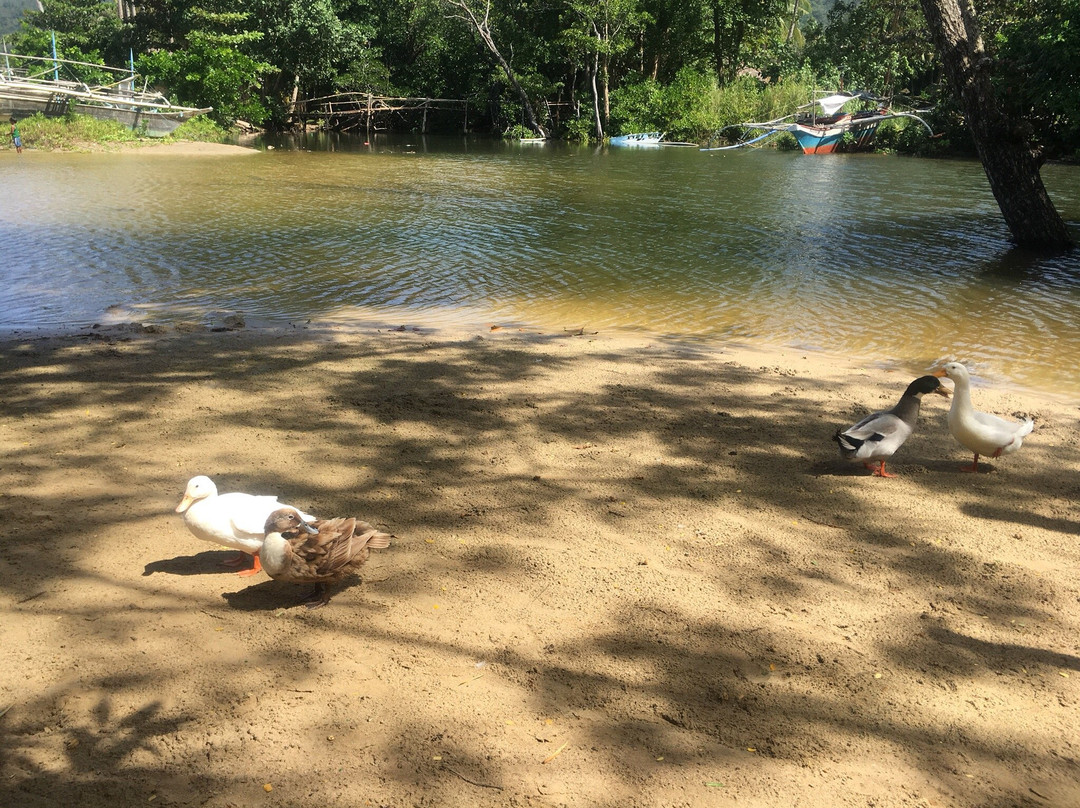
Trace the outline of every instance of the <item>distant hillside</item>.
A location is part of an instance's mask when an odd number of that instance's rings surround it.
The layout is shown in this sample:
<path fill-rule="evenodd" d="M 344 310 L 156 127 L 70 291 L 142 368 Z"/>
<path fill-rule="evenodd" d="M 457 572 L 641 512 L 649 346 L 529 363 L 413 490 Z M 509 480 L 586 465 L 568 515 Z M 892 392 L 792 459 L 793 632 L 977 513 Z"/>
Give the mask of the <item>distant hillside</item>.
<path fill-rule="evenodd" d="M 0 0 L 0 35 L 12 33 L 18 30 L 21 17 L 25 10 L 37 9 L 37 0 Z"/>

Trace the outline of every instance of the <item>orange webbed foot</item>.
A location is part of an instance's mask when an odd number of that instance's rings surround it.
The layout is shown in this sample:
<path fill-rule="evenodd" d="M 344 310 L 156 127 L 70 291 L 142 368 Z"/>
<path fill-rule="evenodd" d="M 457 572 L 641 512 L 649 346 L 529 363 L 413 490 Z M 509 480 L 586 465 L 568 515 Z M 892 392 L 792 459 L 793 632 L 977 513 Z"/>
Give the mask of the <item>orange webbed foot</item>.
<path fill-rule="evenodd" d="M 262 568 L 259 556 L 257 553 L 252 555 L 253 561 L 253 565 L 251 568 L 238 571 L 236 574 L 241 577 L 249 577 L 258 574 L 262 569 Z"/>
<path fill-rule="evenodd" d="M 885 460 L 880 460 L 877 469 L 873 468 L 868 464 L 864 464 L 868 468 L 872 470 L 872 476 L 877 476 L 885 478 L 895 478 L 897 475 L 889 473 L 885 470 Z"/>

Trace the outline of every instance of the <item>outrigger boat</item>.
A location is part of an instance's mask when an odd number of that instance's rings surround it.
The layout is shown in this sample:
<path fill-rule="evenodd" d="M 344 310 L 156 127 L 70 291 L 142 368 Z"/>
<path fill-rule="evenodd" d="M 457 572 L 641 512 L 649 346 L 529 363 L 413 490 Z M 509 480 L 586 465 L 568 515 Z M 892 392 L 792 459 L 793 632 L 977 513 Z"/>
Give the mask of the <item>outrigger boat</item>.
<path fill-rule="evenodd" d="M 0 118 L 25 118 L 38 112 L 51 117 L 61 116 L 71 111 L 101 119 L 114 120 L 134 130 L 144 129 L 149 136 L 160 137 L 170 134 L 183 122 L 196 116 L 210 112 L 213 108 L 196 108 L 173 105 L 162 94 L 135 89 L 136 75 L 134 71 L 56 58 L 13 55 L 5 51 L 0 69 Z M 89 84 L 79 79 L 69 80 L 60 78 L 60 70 L 71 76 L 101 72 L 116 74 L 116 82 L 101 84 Z"/>
<path fill-rule="evenodd" d="M 615 146 L 660 146 L 665 133 L 661 132 L 648 132 L 646 133 L 635 133 L 611 137 L 608 144 Z"/>
<path fill-rule="evenodd" d="M 783 132 L 789 132 L 795 137 L 804 154 L 826 154 L 842 151 L 857 151 L 871 148 L 879 124 L 883 121 L 900 118 L 910 118 L 918 121 L 933 135 L 931 127 L 914 112 L 892 110 L 883 99 L 864 93 L 834 93 L 800 106 L 795 114 L 770 121 L 742 123 L 726 129 L 742 129 L 740 141 L 728 146 L 703 148 L 702 151 L 716 151 L 750 146 Z M 853 112 L 844 112 L 842 107 L 854 101 L 873 106 Z"/>

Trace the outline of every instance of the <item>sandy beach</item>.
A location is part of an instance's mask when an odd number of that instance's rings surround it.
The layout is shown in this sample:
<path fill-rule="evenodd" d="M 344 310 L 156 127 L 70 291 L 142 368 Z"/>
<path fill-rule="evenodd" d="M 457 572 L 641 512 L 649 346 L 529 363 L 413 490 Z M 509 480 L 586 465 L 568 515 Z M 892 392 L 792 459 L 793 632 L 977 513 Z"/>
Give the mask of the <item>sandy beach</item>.
<path fill-rule="evenodd" d="M 336 332 L 301 328 L 146 334 L 135 328 L 104 328 L 63 336 L 14 335 L 0 343 L 3 551 L 0 567 L 0 804 L 22 808 L 147 806 L 675 806 L 991 808 L 1080 805 L 1080 413 L 1075 403 L 997 386 L 974 389 L 977 408 L 1037 424 L 1019 453 L 961 472 L 972 456 L 947 433 L 945 398 L 927 396 L 916 433 L 888 464 L 894 480 L 841 461 L 831 435 L 865 414 L 894 404 L 914 374 L 806 352 L 590 334 L 495 331 L 449 335 L 419 330 Z M 239 575 L 222 564 L 232 553 L 194 538 L 174 511 L 189 477 L 209 474 L 221 490 L 269 494 L 323 517 L 356 515 L 395 535 L 322 609 L 304 609 L 299 586 Z"/>

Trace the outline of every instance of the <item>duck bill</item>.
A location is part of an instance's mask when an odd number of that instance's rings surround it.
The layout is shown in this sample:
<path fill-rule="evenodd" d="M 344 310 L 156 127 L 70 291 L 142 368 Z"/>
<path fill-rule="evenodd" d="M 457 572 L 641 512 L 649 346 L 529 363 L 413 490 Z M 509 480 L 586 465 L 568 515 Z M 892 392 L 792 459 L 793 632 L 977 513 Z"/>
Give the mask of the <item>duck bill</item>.
<path fill-rule="evenodd" d="M 949 398 L 951 394 L 950 390 L 943 386 L 941 386 L 936 389 L 933 392 L 944 397 Z"/>
<path fill-rule="evenodd" d="M 185 494 L 182 500 L 175 509 L 175 513 L 181 513 L 185 512 L 190 505 L 195 501 L 190 495 Z"/>
<path fill-rule="evenodd" d="M 309 534 L 314 535 L 318 534 L 319 530 L 307 523 L 301 522 L 298 528 Z"/>
<path fill-rule="evenodd" d="M 935 371 L 930 375 L 940 378 L 948 376 L 947 375 L 946 371 L 942 368 Z"/>

